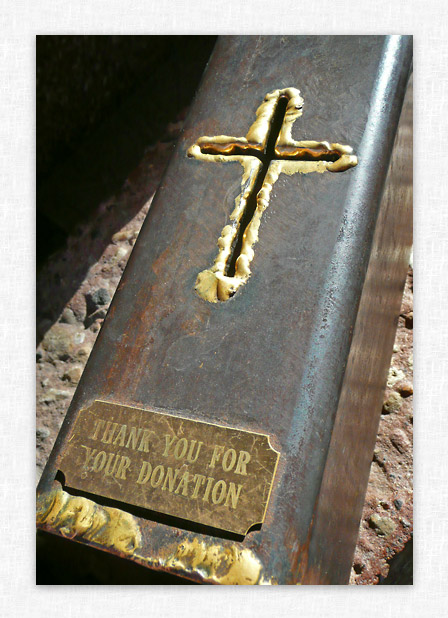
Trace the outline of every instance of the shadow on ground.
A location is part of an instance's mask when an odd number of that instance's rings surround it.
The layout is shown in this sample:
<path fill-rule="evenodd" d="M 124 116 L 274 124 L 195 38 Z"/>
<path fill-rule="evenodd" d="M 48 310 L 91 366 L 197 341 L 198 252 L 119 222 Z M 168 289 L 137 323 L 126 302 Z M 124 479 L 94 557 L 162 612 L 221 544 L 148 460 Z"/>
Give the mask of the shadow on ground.
<path fill-rule="evenodd" d="M 37 306 L 38 318 L 53 322 L 82 282 L 90 265 L 98 260 L 113 234 L 127 223 L 141 208 L 153 192 L 153 187 L 114 209 L 113 229 L 101 230 L 96 242 L 77 264 L 65 269 L 66 274 L 50 309 L 39 296 L 39 273 L 52 253 L 64 247 L 68 237 L 90 218 L 100 204 L 118 192 L 134 169 L 141 163 L 148 149 L 155 144 L 167 142 L 174 148 L 173 137 L 166 133 L 166 126 L 179 117 L 192 100 L 217 37 L 208 36 L 38 36 L 36 46 L 36 126 L 37 130 L 36 159 L 37 174 L 36 179 L 36 236 L 38 279 L 37 286 Z"/>

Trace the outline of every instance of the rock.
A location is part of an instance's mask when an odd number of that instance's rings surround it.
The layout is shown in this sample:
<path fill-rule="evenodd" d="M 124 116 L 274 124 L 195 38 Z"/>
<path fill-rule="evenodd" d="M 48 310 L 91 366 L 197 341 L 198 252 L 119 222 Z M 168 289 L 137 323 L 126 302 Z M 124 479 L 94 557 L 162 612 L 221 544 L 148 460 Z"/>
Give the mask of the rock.
<path fill-rule="evenodd" d="M 77 321 L 81 323 L 84 321 L 87 311 L 85 294 L 79 293 L 74 296 L 70 302 L 70 307 L 74 314 Z"/>
<path fill-rule="evenodd" d="M 105 288 L 101 288 L 97 290 L 91 295 L 91 299 L 97 308 L 100 306 L 107 305 L 110 301 L 111 300 L 110 296 L 108 292 Z"/>
<path fill-rule="evenodd" d="M 71 393 L 65 390 L 50 388 L 39 400 L 40 403 L 50 403 L 59 400 L 66 399 L 71 397 Z"/>
<path fill-rule="evenodd" d="M 411 524 L 408 520 L 404 518 L 400 518 L 400 521 L 404 528 L 410 528 L 411 526 Z"/>
<path fill-rule="evenodd" d="M 131 229 L 127 229 L 129 230 L 121 230 L 112 236 L 112 240 L 113 242 L 117 242 L 126 240 L 130 240 L 136 237 L 139 231 Z"/>
<path fill-rule="evenodd" d="M 40 427 L 36 429 L 36 437 L 40 440 L 44 440 L 50 436 L 50 431 L 48 428 L 44 427 Z"/>
<path fill-rule="evenodd" d="M 72 352 L 72 330 L 70 325 L 56 323 L 45 335 L 41 345 L 43 349 L 47 352 L 51 359 L 68 360 Z"/>
<path fill-rule="evenodd" d="M 401 509 L 403 505 L 403 501 L 399 499 L 394 499 L 394 501 L 393 502 L 396 509 L 399 510 Z"/>
<path fill-rule="evenodd" d="M 387 382 L 387 387 L 392 388 L 398 381 L 402 380 L 406 377 L 405 376 L 404 372 L 396 367 L 392 366 L 389 370 Z"/>
<path fill-rule="evenodd" d="M 396 529 L 396 525 L 391 518 L 387 517 L 382 517 L 378 514 L 374 512 L 369 519 L 369 523 L 370 527 L 374 528 L 378 535 L 387 537 Z"/>
<path fill-rule="evenodd" d="M 111 299 L 108 291 L 104 288 L 98 288 L 95 292 L 86 294 L 87 311 L 87 315 L 89 316 L 99 309 L 99 308 L 109 304 Z"/>
<path fill-rule="evenodd" d="M 99 320 L 104 320 L 107 314 L 107 309 L 103 307 L 97 310 L 93 313 L 86 317 L 84 324 L 84 325 L 86 329 L 90 327 Z M 93 332 L 95 332 L 100 329 L 99 328 L 93 329 L 92 327 Z"/>
<path fill-rule="evenodd" d="M 410 396 L 413 395 L 413 387 L 412 383 L 408 382 L 405 382 L 400 385 L 398 389 L 401 395 L 401 396 L 405 398 Z"/>
<path fill-rule="evenodd" d="M 77 345 L 81 344 L 84 342 L 85 338 L 85 333 L 83 332 L 76 332 L 73 338 L 74 343 Z"/>
<path fill-rule="evenodd" d="M 76 356 L 78 358 L 84 362 L 88 357 L 90 355 L 91 349 L 90 347 L 84 346 L 77 351 Z"/>
<path fill-rule="evenodd" d="M 401 395 L 394 391 L 389 396 L 383 404 L 382 414 L 388 414 L 399 411 L 403 401 Z"/>
<path fill-rule="evenodd" d="M 406 291 L 406 288 L 402 299 L 402 304 L 400 310 L 400 317 L 406 318 L 404 317 L 413 311 L 413 299 L 412 294 Z"/>
<path fill-rule="evenodd" d="M 403 430 L 397 428 L 391 436 L 390 439 L 392 443 L 398 451 L 402 454 L 410 450 L 411 445 L 406 435 Z"/>
<path fill-rule="evenodd" d="M 129 253 L 130 249 L 123 246 L 119 246 L 116 251 L 115 254 L 111 260 L 112 265 L 113 264 L 117 264 L 127 257 Z"/>
<path fill-rule="evenodd" d="M 78 366 L 74 366 L 64 373 L 62 379 L 70 382 L 73 384 L 78 384 L 79 381 L 81 377 L 83 371 L 82 367 Z"/>
<path fill-rule="evenodd" d="M 108 291 L 104 288 L 100 288 L 93 293 L 86 294 L 87 310 L 87 315 L 84 321 L 84 325 L 87 330 L 97 319 L 104 319 L 107 313 L 107 309 L 111 299 Z"/>
<path fill-rule="evenodd" d="M 405 322 L 405 327 L 408 329 L 412 329 L 413 327 L 413 311 L 409 311 L 409 312 L 401 316 L 404 318 Z"/>
<path fill-rule="evenodd" d="M 61 323 L 72 324 L 76 324 L 77 320 L 74 313 L 73 312 L 70 308 L 66 307 L 65 307 L 61 315 L 59 320 Z"/>
<path fill-rule="evenodd" d="M 376 448 L 374 451 L 373 461 L 377 463 L 381 468 L 384 468 L 387 462 L 387 458 L 382 450 Z"/>
<path fill-rule="evenodd" d="M 91 317 L 95 319 L 93 320 L 98 320 L 98 319 L 102 320 L 106 317 L 107 313 L 107 312 L 106 308 L 99 308 Z"/>

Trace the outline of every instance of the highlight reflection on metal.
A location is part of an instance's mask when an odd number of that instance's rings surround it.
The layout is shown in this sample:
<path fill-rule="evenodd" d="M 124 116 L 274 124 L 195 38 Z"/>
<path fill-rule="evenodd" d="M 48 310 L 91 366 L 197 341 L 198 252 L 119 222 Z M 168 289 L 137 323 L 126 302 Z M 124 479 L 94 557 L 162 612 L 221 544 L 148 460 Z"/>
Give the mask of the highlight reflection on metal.
<path fill-rule="evenodd" d="M 58 465 L 65 478 L 65 486 L 242 535 L 252 526 L 263 522 L 279 454 L 269 445 L 269 436 L 102 401 L 95 401 L 90 407 L 80 411 L 66 449 Z"/>
<path fill-rule="evenodd" d="M 180 542 L 169 544 L 162 548 L 157 557 L 143 555 L 143 541 L 137 518 L 119 509 L 104 507 L 84 497 L 73 497 L 59 487 L 39 496 L 37 503 L 37 524 L 44 529 L 56 530 L 65 538 L 81 540 L 109 550 L 153 568 L 166 570 L 183 575 L 199 576 L 203 582 L 212 584 L 235 585 L 271 585 L 276 583 L 274 579 L 265 577 L 261 562 L 251 550 L 243 547 L 238 543 L 211 543 L 196 537 L 191 540 L 186 538 Z"/>
<path fill-rule="evenodd" d="M 36 518 L 37 524 L 58 530 L 64 537 L 72 539 L 79 538 L 93 542 L 103 547 L 112 549 L 127 556 L 131 556 L 141 547 L 142 539 L 136 519 L 130 514 L 116 508 L 104 507 L 84 497 L 70 495 L 60 488 L 56 488 L 51 491 L 40 495 L 38 499 Z"/>
<path fill-rule="evenodd" d="M 240 195 L 235 199 L 235 207 L 230 216 L 231 223 L 225 226 L 218 241 L 219 251 L 212 267 L 201 272 L 197 277 L 195 289 L 200 296 L 210 302 L 226 301 L 248 280 L 251 273 L 250 265 L 254 255 L 253 247 L 257 241 L 262 214 L 268 206 L 272 188 L 281 173 L 288 174 L 318 172 L 341 172 L 357 165 L 357 157 L 353 155 L 351 146 L 323 141 L 294 141 L 291 136 L 292 127 L 296 119 L 301 116 L 304 102 L 299 90 L 292 87 L 269 92 L 256 112 L 257 119 L 250 128 L 246 136 L 237 138 L 223 135 L 212 137 L 205 136 L 200 138 L 188 149 L 188 156 L 201 160 L 219 162 L 238 161 L 243 167 Z M 249 200 L 256 191 L 256 202 L 253 215 L 243 233 L 241 245 L 235 260 L 234 273 L 229 272 L 230 261 L 238 243 L 238 235 Z M 288 101 L 278 130 L 274 125 L 274 119 L 282 99 Z M 272 153 L 268 153 L 268 143 L 274 140 Z"/>

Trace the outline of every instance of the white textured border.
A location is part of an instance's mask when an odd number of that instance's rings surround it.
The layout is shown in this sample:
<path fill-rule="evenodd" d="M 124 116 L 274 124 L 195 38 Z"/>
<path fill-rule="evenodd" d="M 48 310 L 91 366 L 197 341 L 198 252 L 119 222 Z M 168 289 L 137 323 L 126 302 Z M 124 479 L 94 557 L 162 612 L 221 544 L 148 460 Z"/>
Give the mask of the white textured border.
<path fill-rule="evenodd" d="M 178 617 L 275 615 L 322 616 L 442 616 L 446 610 L 446 565 L 448 476 L 444 465 L 448 418 L 448 339 L 446 323 L 448 256 L 448 173 L 446 164 L 448 84 L 447 0 L 416 2 L 332 0 L 309 1 L 277 0 L 227 0 L 223 2 L 184 0 L 141 0 L 123 1 L 1 0 L 0 79 L 1 120 L 0 153 L 1 192 L 0 267 L 2 278 L 0 293 L 1 318 L 0 387 L 3 414 L 2 418 L 0 528 L 3 536 L 0 581 L 0 611 L 3 616 L 116 616 L 174 616 Z M 415 127 L 416 131 L 415 204 L 416 360 L 415 364 L 416 416 L 416 520 L 415 585 L 411 587 L 284 587 L 276 589 L 219 589 L 180 586 L 172 588 L 34 587 L 34 580 L 34 256 L 34 89 L 35 34 L 52 33 L 201 34 L 217 32 L 223 33 L 272 34 L 364 34 L 395 33 L 414 34 L 415 54 Z"/>

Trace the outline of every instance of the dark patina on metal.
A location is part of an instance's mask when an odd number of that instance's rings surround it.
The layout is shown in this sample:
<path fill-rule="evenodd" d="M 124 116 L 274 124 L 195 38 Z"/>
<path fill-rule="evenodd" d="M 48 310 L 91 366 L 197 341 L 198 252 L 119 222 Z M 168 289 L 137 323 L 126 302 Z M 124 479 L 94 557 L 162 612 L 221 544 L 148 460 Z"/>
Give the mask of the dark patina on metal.
<path fill-rule="evenodd" d="M 411 245 L 411 202 L 404 188 L 410 160 L 389 167 L 411 63 L 413 38 L 373 36 L 277 37 L 220 37 L 177 147 L 137 241 L 38 488 L 38 527 L 105 550 L 151 568 L 173 573 L 198 582 L 228 584 L 347 583 L 381 408 L 381 402 Z M 280 456 L 263 525 L 237 541 L 216 530 L 197 530 L 186 520 L 164 524 L 147 514 L 127 511 L 125 501 L 118 509 L 103 503 L 100 494 L 76 496 L 55 480 L 79 413 L 100 399 L 127 406 L 162 411 L 190 420 L 266 435 Z M 307 107 L 301 121 L 294 126 L 292 138 L 304 140 L 337 140 L 354 148 L 359 164 L 342 174 L 281 174 L 274 185 L 246 285 L 224 302 L 208 303 L 194 291 L 197 275 L 214 263 L 217 241 L 241 191 L 241 165 L 237 162 L 210 166 L 186 154 L 200 136 L 245 135 L 266 92 L 292 87 L 299 89 Z M 398 188 L 383 193 L 386 181 Z"/>

